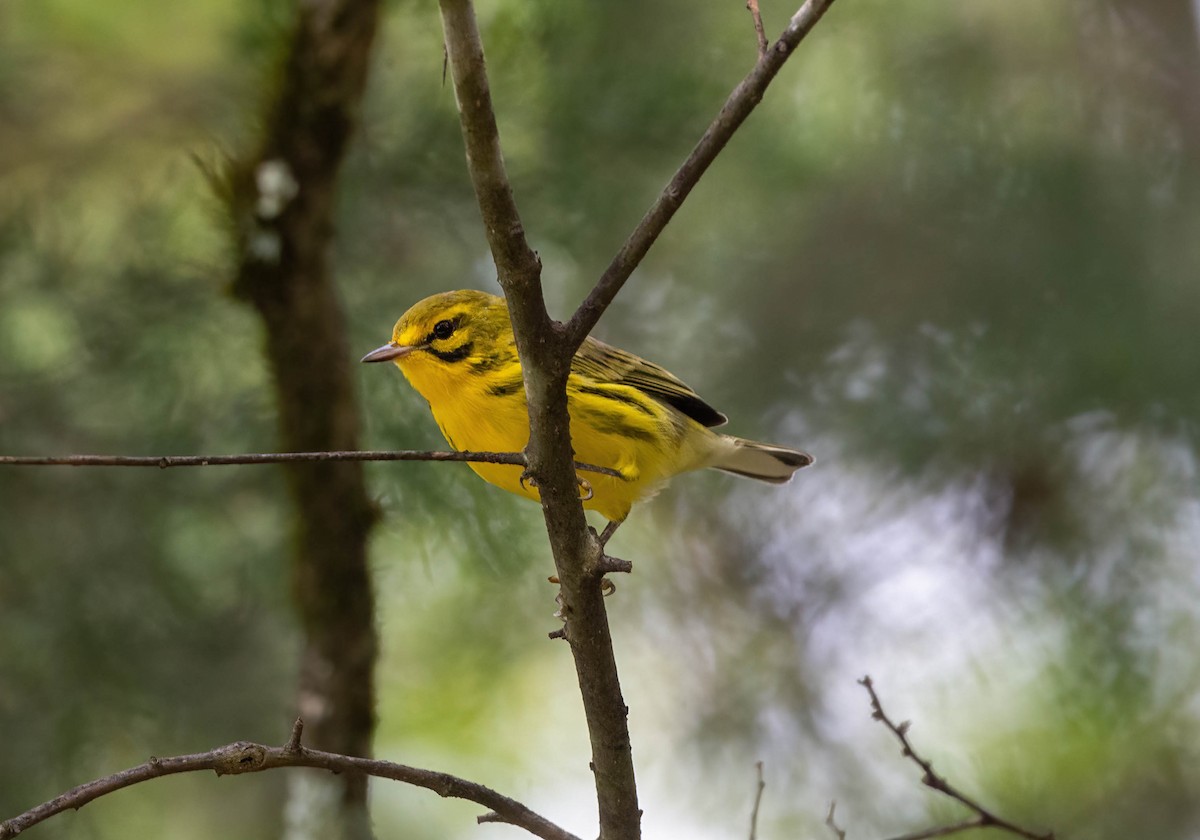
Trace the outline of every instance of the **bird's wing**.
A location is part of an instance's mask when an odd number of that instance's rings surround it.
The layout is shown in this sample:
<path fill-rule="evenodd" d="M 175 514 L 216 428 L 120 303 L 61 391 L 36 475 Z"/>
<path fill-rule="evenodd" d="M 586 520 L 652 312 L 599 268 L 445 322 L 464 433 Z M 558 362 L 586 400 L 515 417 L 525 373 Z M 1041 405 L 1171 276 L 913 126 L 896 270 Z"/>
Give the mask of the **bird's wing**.
<path fill-rule="evenodd" d="M 728 418 L 699 397 L 696 392 L 664 368 L 588 336 L 571 363 L 573 372 L 596 382 L 627 385 L 636 388 L 651 397 L 674 408 L 704 426 L 713 427 L 726 423 Z"/>

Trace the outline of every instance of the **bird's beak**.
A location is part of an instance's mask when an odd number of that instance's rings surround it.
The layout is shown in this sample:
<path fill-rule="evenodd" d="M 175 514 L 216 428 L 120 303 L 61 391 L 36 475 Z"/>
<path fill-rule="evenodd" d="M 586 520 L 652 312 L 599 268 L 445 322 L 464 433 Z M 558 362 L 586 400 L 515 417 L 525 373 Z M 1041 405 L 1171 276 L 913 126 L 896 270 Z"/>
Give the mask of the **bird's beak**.
<path fill-rule="evenodd" d="M 370 363 L 390 361 L 404 357 L 417 348 L 412 346 L 400 345 L 394 342 L 390 342 L 364 355 L 360 361 L 364 363 Z"/>

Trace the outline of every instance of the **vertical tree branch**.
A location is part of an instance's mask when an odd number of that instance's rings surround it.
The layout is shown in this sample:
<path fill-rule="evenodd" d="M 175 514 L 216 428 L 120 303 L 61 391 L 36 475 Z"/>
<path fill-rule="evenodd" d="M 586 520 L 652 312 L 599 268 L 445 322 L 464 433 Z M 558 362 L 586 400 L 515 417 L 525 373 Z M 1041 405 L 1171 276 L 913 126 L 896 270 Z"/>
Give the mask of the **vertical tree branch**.
<path fill-rule="evenodd" d="M 349 365 L 352 357 L 329 263 L 337 177 L 360 108 L 379 11 L 378 0 L 300 0 L 275 99 L 269 105 L 259 149 L 230 166 L 228 197 L 234 221 L 239 261 L 234 291 L 257 309 L 266 327 L 266 349 L 276 386 L 282 448 L 289 451 L 359 449 L 359 417 Z M 366 492 L 359 462 L 289 463 L 286 468 L 296 513 L 293 571 L 294 596 L 305 635 L 299 686 L 299 707 L 317 749 L 369 757 L 374 726 L 374 665 L 377 651 L 373 596 L 367 568 L 366 539 L 376 514 Z M 369 836 L 365 777 L 354 773 L 340 778 L 342 808 L 334 821 L 340 836 Z"/>
<path fill-rule="evenodd" d="M 808 0 L 792 19 L 786 31 L 727 100 L 725 107 L 567 325 L 554 322 L 546 312 L 540 278 L 540 261 L 528 245 L 504 167 L 479 34 L 471 0 L 440 0 L 446 43 L 472 179 L 501 285 L 506 293 L 525 380 L 531 426 L 527 455 L 529 470 L 537 480 L 550 541 L 561 586 L 566 637 L 571 644 L 589 728 L 599 802 L 601 839 L 640 837 L 640 821 L 627 722 L 600 585 L 604 559 L 598 542 L 586 527 L 573 470 L 565 387 L 573 354 L 706 169 L 762 97 L 762 93 L 801 40 L 824 13 L 833 0 Z"/>
<path fill-rule="evenodd" d="M 460 114 L 469 168 L 500 282 L 506 294 L 524 374 L 532 430 L 527 450 L 529 470 L 536 478 L 561 590 L 566 634 L 573 655 L 590 737 L 602 840 L 631 840 L 640 836 L 640 818 L 625 705 L 619 683 L 609 626 L 600 588 L 600 546 L 587 529 L 573 469 L 565 388 L 574 348 L 566 346 L 561 325 L 551 320 L 545 308 L 540 278 L 540 262 L 527 243 L 505 171 L 485 67 L 482 45 L 471 0 L 440 0 L 447 51 Z"/>

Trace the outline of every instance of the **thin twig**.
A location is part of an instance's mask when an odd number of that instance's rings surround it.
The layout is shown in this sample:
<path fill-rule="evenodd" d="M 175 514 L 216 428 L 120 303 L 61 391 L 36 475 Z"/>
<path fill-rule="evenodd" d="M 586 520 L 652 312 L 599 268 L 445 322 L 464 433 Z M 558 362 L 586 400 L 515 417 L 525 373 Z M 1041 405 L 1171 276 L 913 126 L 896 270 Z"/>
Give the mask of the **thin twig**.
<path fill-rule="evenodd" d="M 760 59 L 766 56 L 769 45 L 759 7 L 758 0 L 746 0 L 746 7 L 750 11 L 752 16 L 756 34 L 758 46 L 758 52 Z"/>
<path fill-rule="evenodd" d="M 297 717 L 293 725 L 292 731 L 288 741 L 285 746 L 285 750 L 292 752 L 298 751 L 301 747 L 301 742 L 304 724 L 302 717 Z"/>
<path fill-rule="evenodd" d="M 359 774 L 394 780 L 433 791 L 440 796 L 468 800 L 489 809 L 484 821 L 509 823 L 545 840 L 580 840 L 576 836 L 559 827 L 521 803 L 482 785 L 451 775 L 381 760 L 355 757 L 306 748 L 299 743 L 302 724 L 298 719 L 287 743 L 279 748 L 243 741 L 231 743 L 203 753 L 150 759 L 145 763 L 81 785 L 0 824 L 0 840 L 9 840 L 32 826 L 66 810 L 79 808 L 104 795 L 158 777 L 180 773 L 211 770 L 219 776 L 244 774 L 286 767 L 302 767 L 322 769 L 335 773 Z"/>
<path fill-rule="evenodd" d="M 981 817 L 977 816 L 972 819 L 949 825 L 927 829 L 890 838 L 887 840 L 930 840 L 934 838 L 947 836 L 973 829 L 985 827 Z M 838 825 L 835 819 L 836 801 L 832 801 L 825 822 L 839 840 L 847 840 L 846 832 Z"/>
<path fill-rule="evenodd" d="M 923 775 L 921 780 L 923 784 L 959 802 L 977 814 L 977 818 L 954 825 L 903 836 L 894 840 L 920 840 L 947 835 L 974 828 L 992 827 L 1004 830 L 1028 840 L 1055 840 L 1054 832 L 1040 834 L 1024 828 L 996 815 L 972 798 L 963 793 L 934 772 L 931 761 L 918 755 L 913 748 L 907 734 L 911 725 L 906 721 L 896 724 L 886 714 L 875 691 L 870 676 L 864 676 L 859 682 L 869 692 L 873 718 L 881 722 L 894 734 L 901 744 L 903 756 L 909 758 L 921 768 Z"/>
<path fill-rule="evenodd" d="M 568 344 L 572 352 L 580 345 L 707 169 L 762 98 L 766 89 L 795 49 L 831 6 L 834 0 L 807 0 L 791 20 L 781 36 L 731 94 L 700 140 L 623 245 L 588 296 L 573 315 L 566 327 Z"/>
<path fill-rule="evenodd" d="M 757 824 L 760 806 L 765 786 L 763 771 L 763 761 L 758 761 L 755 766 L 757 778 L 756 791 L 752 808 L 750 822 L 750 829 L 749 840 L 756 840 L 757 834 Z"/>
<path fill-rule="evenodd" d="M 139 456 L 81 455 L 55 456 L 0 456 L 0 466 L 60 466 L 157 467 L 163 469 L 175 467 L 268 464 L 274 463 L 340 461 L 422 461 L 475 462 L 526 466 L 525 453 L 509 453 L 458 451 L 432 451 L 410 450 L 356 451 L 297 452 L 289 453 L 260 453 L 229 455 Z M 620 472 L 614 469 L 575 461 L 575 470 L 625 478 Z"/>
<path fill-rule="evenodd" d="M 825 823 L 834 833 L 839 840 L 846 840 L 846 832 L 837 825 L 835 818 L 836 801 L 831 801 Z"/>
<path fill-rule="evenodd" d="M 983 817 L 977 816 L 961 822 L 918 831 L 890 838 L 887 840 L 930 840 L 934 838 L 945 837 L 972 830 L 988 827 Z M 1001 828 L 1001 826 L 991 825 L 995 828 Z"/>

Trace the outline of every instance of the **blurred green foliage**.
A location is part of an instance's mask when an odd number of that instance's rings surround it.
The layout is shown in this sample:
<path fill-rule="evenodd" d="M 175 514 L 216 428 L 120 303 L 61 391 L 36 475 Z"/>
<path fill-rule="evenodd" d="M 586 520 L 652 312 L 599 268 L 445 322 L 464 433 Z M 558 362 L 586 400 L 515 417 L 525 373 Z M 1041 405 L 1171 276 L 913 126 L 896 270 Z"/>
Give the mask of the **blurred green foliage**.
<path fill-rule="evenodd" d="M 667 365 L 731 416 L 734 433 L 809 447 L 819 463 L 779 491 L 708 475 L 685 478 L 636 512 L 613 546 L 637 566 L 611 603 L 650 836 L 741 837 L 753 795 L 753 761 L 767 761 L 763 836 L 819 835 L 830 798 L 852 837 L 892 835 L 956 813 L 930 800 L 874 723 L 854 678 L 871 671 L 887 707 L 945 774 L 1009 816 L 1069 836 L 1183 838 L 1197 834 L 1197 547 L 1200 537 L 1195 431 L 1200 414 L 1200 236 L 1200 78 L 1196 24 L 1189 1 L 920 4 L 838 3 L 791 62 L 598 326 L 599 335 Z M 275 423 L 258 322 L 230 297 L 225 223 L 192 156 L 211 162 L 246 141 L 269 89 L 291 6 L 206 0 L 180 5 L 18 0 L 0 7 L 0 452 L 20 454 L 270 451 Z M 160 754 L 204 749 L 237 738 L 282 741 L 290 723 L 296 642 L 288 601 L 288 513 L 279 474 L 266 467 L 182 471 L 3 469 L 0 487 L 0 815 L 9 816 L 78 782 Z M 479 483 L 464 465 L 382 464 L 369 470 L 385 514 L 375 545 L 382 643 L 379 756 L 472 776 L 588 833 L 587 750 L 567 651 L 543 640 L 554 626 L 550 564 L 536 508 Z M 479 7 L 510 175 L 558 315 L 580 299 L 755 56 L 744 4 L 494 0 Z M 396 0 L 388 8 L 358 142 L 344 176 L 336 264 L 357 347 L 376 347 L 408 304 L 438 289 L 495 286 L 467 175 L 433 7 Z M 279 831 L 283 778 L 194 778 L 149 784 L 35 828 L 30 837 L 269 836 Z M 425 407 L 393 370 L 368 369 L 361 377 L 369 446 L 443 447 Z M 507 830 L 473 825 L 474 809 L 382 783 L 373 790 L 381 837 L 474 837 Z M 769 32 L 794 10 L 763 1 Z"/>

